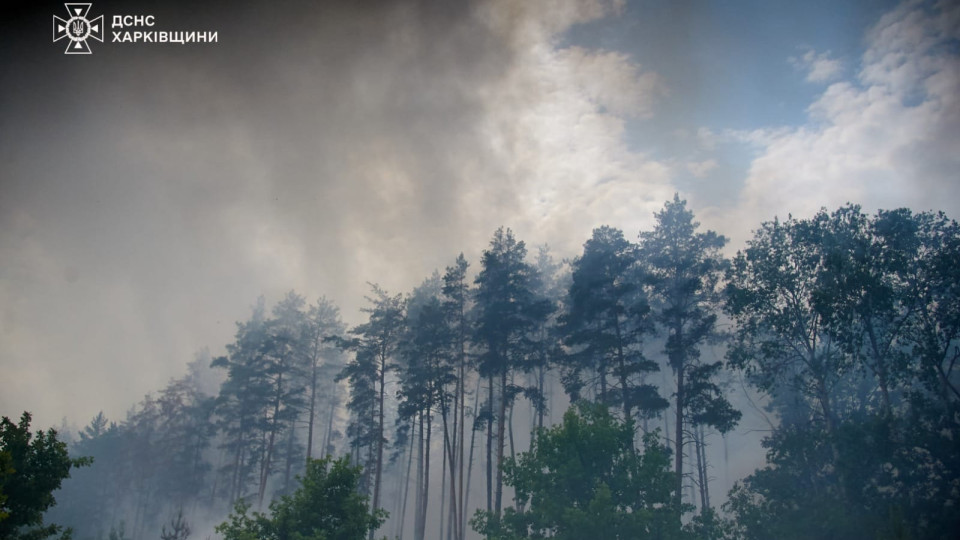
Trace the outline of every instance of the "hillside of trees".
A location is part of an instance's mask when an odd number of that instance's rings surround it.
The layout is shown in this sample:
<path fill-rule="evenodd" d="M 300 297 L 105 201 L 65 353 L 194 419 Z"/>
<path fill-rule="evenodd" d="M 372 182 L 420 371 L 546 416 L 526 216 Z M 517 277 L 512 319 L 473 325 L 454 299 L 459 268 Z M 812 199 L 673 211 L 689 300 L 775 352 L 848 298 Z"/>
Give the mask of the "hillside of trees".
<path fill-rule="evenodd" d="M 391 538 L 457 540 L 473 538 L 854 539 L 954 539 L 960 524 L 960 226 L 943 214 L 900 209 L 867 214 L 855 205 L 759 224 L 748 244 L 731 259 L 725 256 L 726 237 L 700 227 L 685 201 L 676 196 L 657 213 L 651 230 L 626 232 L 607 226 L 596 228 L 575 259 L 557 262 L 545 247 L 532 252 L 509 228 L 498 229 L 477 262 L 452 254 L 449 265 L 406 294 L 371 285 L 363 323 L 348 328 L 336 306 L 324 297 L 311 303 L 294 291 L 270 307 L 261 297 L 221 356 L 199 355 L 186 374 L 134 405 L 123 420 L 96 416 L 76 435 L 63 433 L 72 458 L 93 458 L 64 481 L 45 520 L 72 528 L 74 539 L 136 538 L 206 538 Z M 763 442 L 766 463 L 725 492 L 718 492 L 710 449 L 739 427 L 746 398 L 755 403 L 770 424 Z M 357 526 L 348 533 L 313 517 L 348 504 Z M 349 486 L 342 504 L 309 504 L 339 486 Z M 0 484 L 0 525 L 14 517 L 2 495 L 11 496 L 5 479 Z"/>

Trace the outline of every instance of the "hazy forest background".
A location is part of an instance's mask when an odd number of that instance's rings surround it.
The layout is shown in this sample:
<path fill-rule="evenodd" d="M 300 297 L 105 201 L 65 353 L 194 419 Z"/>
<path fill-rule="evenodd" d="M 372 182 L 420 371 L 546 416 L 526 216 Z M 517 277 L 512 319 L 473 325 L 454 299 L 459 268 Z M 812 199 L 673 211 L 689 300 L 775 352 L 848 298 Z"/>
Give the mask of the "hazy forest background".
<path fill-rule="evenodd" d="M 612 538 L 949 538 L 957 530 L 960 495 L 960 376 L 956 368 L 960 327 L 960 226 L 942 214 L 896 209 L 868 215 L 852 204 L 808 217 L 762 222 L 746 247 L 730 259 L 723 256 L 724 236 L 700 227 L 686 202 L 675 196 L 656 215 L 653 229 L 629 235 L 608 225 L 597 228 L 574 260 L 555 261 L 545 245 L 532 251 L 506 227 L 496 230 L 478 262 L 451 255 L 451 264 L 408 293 L 391 293 L 371 284 L 364 322 L 348 329 L 334 304 L 322 297 L 311 302 L 294 292 L 270 305 L 261 297 L 220 356 L 200 352 L 186 373 L 133 406 L 124 419 L 96 416 L 79 432 L 61 431 L 71 456 L 93 458 L 66 479 L 46 520 L 74 528 L 75 538 L 154 538 L 183 519 L 197 536 L 206 538 L 236 505 L 265 511 L 272 500 L 295 493 L 310 458 L 346 456 L 361 469 L 355 487 L 385 518 L 376 533 L 391 538 L 508 538 L 581 538 L 599 531 Z M 727 490 L 716 488 L 743 417 L 761 418 L 766 461 Z"/>

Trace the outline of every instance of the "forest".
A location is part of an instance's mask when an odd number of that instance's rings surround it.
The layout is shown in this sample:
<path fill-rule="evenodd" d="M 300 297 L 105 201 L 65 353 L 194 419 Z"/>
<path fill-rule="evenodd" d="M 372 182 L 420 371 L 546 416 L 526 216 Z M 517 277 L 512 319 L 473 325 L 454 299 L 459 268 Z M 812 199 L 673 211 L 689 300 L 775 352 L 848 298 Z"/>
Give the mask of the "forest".
<path fill-rule="evenodd" d="M 487 539 L 949 539 L 960 529 L 960 228 L 943 213 L 897 209 L 868 213 L 856 205 L 761 223 L 745 246 L 729 259 L 724 235 L 702 228 L 686 202 L 677 195 L 655 214 L 652 228 L 639 232 L 599 226 L 572 260 L 556 260 L 546 246 L 531 249 L 508 228 L 497 229 L 477 262 L 452 254 L 449 265 L 406 294 L 371 285 L 361 324 L 347 326 L 335 304 L 324 297 L 310 301 L 293 291 L 271 306 L 261 297 L 221 355 L 200 352 L 185 374 L 131 407 L 124 419 L 98 415 L 77 433 L 51 430 L 30 434 L 28 413 L 17 424 L 5 417 L 0 432 L 0 538 L 106 539 L 268 538 L 460 540 Z M 769 423 L 754 471 L 718 493 L 714 451 L 744 419 L 746 402 Z"/>

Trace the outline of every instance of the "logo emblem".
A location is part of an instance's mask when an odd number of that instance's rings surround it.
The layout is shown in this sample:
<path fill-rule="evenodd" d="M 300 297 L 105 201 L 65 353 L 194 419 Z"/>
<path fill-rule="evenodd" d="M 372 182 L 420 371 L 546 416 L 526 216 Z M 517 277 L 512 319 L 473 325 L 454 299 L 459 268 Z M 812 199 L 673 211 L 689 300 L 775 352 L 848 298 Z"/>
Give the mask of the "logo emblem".
<path fill-rule="evenodd" d="M 98 41 L 103 42 L 104 31 L 102 15 L 90 21 L 87 16 L 92 4 L 88 3 L 65 3 L 69 18 L 63 19 L 55 15 L 53 17 L 53 43 L 66 38 L 68 43 L 64 54 L 91 54 L 92 52 L 87 42 L 91 38 Z"/>

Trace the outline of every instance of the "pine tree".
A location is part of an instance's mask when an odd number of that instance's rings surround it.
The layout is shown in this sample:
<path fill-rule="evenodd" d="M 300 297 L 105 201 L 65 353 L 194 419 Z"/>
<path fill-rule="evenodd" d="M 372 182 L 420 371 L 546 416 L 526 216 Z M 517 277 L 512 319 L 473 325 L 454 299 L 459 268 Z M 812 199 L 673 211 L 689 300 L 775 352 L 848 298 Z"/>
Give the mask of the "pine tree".
<path fill-rule="evenodd" d="M 355 357 L 341 372 L 337 379 L 349 379 L 351 396 L 348 406 L 353 415 L 348 431 L 356 458 L 360 459 L 360 451 L 367 450 L 366 467 L 360 483 L 364 490 L 372 490 L 372 508 L 377 512 L 380 508 L 380 497 L 386 440 L 385 428 L 387 372 L 395 368 L 395 357 L 404 322 L 404 302 L 401 295 L 392 296 L 376 285 L 370 285 L 374 296 L 366 298 L 371 305 L 363 310 L 368 316 L 368 321 L 351 329 L 352 339 L 340 340 L 341 347 L 355 352 Z M 374 475 L 372 485 L 369 478 L 370 474 Z"/>
<path fill-rule="evenodd" d="M 452 359 L 456 373 L 456 386 L 454 396 L 454 424 L 448 459 L 450 465 L 451 489 L 451 503 L 454 509 L 452 525 L 455 540 L 462 540 L 465 536 L 465 500 L 464 495 L 466 400 L 466 380 L 468 373 L 468 362 L 467 353 L 469 330 L 469 323 L 467 318 L 470 290 L 466 274 L 469 265 L 462 253 L 457 258 L 453 266 L 448 266 L 442 280 L 443 307 L 448 325 L 452 334 Z"/>
<path fill-rule="evenodd" d="M 303 298 L 292 291 L 272 309 L 274 317 L 267 322 L 265 339 L 261 345 L 262 373 L 270 388 L 270 396 L 265 412 L 265 448 L 260 464 L 258 503 L 263 504 L 269 479 L 274 472 L 274 463 L 279 452 L 277 442 L 286 435 L 291 444 L 288 453 L 292 454 L 295 439 L 293 433 L 298 418 L 304 407 L 304 383 L 309 344 L 303 339 L 307 334 L 307 325 L 303 308 L 305 302 Z M 288 455 L 288 463 L 293 462 L 293 455 Z"/>
<path fill-rule="evenodd" d="M 400 344 L 400 379 L 398 423 L 405 426 L 412 418 L 417 424 L 418 456 L 414 538 L 420 540 L 424 538 L 429 497 L 433 424 L 434 412 L 439 411 L 442 417 L 444 452 L 448 443 L 449 431 L 447 421 L 450 398 L 448 387 L 455 379 L 451 360 L 453 337 L 447 322 L 439 296 L 441 289 L 439 275 L 435 275 L 415 290 L 408 301 L 404 334 Z"/>
<path fill-rule="evenodd" d="M 266 411 L 272 395 L 272 385 L 267 376 L 264 346 L 268 333 L 265 302 L 262 296 L 255 306 L 250 321 L 239 323 L 235 341 L 227 346 L 228 355 L 216 358 L 211 363 L 212 367 L 226 369 L 227 375 L 218 394 L 216 409 L 218 431 L 222 434 L 221 448 L 228 453 L 228 462 L 220 469 L 223 476 L 223 497 L 231 504 L 248 495 L 248 489 L 261 462 L 265 445 L 261 434 L 270 429 Z M 259 477 L 256 491 L 259 495 Z"/>
<path fill-rule="evenodd" d="M 326 395 L 325 405 L 328 412 L 328 420 L 324 440 L 328 439 L 332 428 L 332 421 L 338 402 L 338 387 L 332 383 L 336 374 L 343 368 L 342 352 L 332 343 L 345 332 L 345 327 L 340 318 L 339 309 L 330 301 L 322 297 L 308 309 L 306 335 L 309 359 L 307 369 L 309 395 L 308 400 L 308 426 L 306 460 L 312 459 L 317 415 L 317 407 L 322 405 L 318 401 L 320 392 Z M 325 443 L 319 451 L 325 455 L 329 451 Z"/>
<path fill-rule="evenodd" d="M 655 414 L 668 406 L 655 387 L 645 382 L 646 375 L 659 369 L 658 364 L 643 355 L 644 338 L 654 330 L 650 307 L 642 287 L 642 275 L 638 266 L 635 247 L 626 240 L 618 229 L 602 227 L 593 231 L 592 238 L 585 243 L 583 254 L 573 261 L 572 281 L 568 294 L 568 310 L 561 319 L 566 345 L 572 349 L 564 379 L 569 393 L 576 401 L 584 384 L 582 371 L 588 369 L 596 374 L 598 390 L 594 392 L 600 403 L 610 404 L 615 394 L 626 419 L 631 419 L 636 408 L 644 418 Z M 620 383 L 615 393 L 608 389 L 607 375 L 611 375 Z"/>
<path fill-rule="evenodd" d="M 679 196 L 675 195 L 673 201 L 666 203 L 663 210 L 655 214 L 656 224 L 652 231 L 640 233 L 639 253 L 649 272 L 655 321 L 666 334 L 665 354 L 673 373 L 676 387 L 675 400 L 675 508 L 678 518 L 682 512 L 682 495 L 685 434 L 689 427 L 699 422 L 709 424 L 725 432 L 739 419 L 739 415 L 708 381 L 719 367 L 719 363 L 703 365 L 700 358 L 701 347 L 716 335 L 716 323 L 721 299 L 718 288 L 727 263 L 720 252 L 727 240 L 713 231 L 697 232 L 699 224 Z"/>
<path fill-rule="evenodd" d="M 488 506 L 499 516 L 502 507 L 503 465 L 506 431 L 507 409 L 522 389 L 510 384 L 512 374 L 516 371 L 528 371 L 531 366 L 530 360 L 533 349 L 530 338 L 537 325 L 549 315 L 551 308 L 547 301 L 536 296 L 533 291 L 535 275 L 534 269 L 525 261 L 526 248 L 524 243 L 515 239 L 511 230 L 501 228 L 496 231 L 488 249 L 483 252 L 480 272 L 476 279 L 476 327 L 475 340 L 479 347 L 479 372 L 488 381 L 488 416 L 495 421 L 497 433 L 494 438 L 492 430 L 493 422 L 488 422 L 487 451 Z M 493 471 L 492 442 L 496 439 L 496 471 L 495 498 L 491 505 L 492 477 Z"/>

